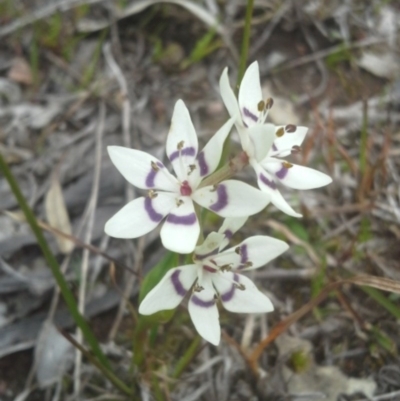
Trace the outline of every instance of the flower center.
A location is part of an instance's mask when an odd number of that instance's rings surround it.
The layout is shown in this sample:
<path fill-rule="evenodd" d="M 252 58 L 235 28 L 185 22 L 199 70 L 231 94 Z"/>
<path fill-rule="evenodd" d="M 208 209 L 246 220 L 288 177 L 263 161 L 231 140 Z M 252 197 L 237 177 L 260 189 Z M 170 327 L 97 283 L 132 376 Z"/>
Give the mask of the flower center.
<path fill-rule="evenodd" d="M 192 194 L 192 190 L 187 180 L 186 180 L 184 181 L 183 181 L 180 188 L 180 192 L 182 196 L 190 196 Z"/>

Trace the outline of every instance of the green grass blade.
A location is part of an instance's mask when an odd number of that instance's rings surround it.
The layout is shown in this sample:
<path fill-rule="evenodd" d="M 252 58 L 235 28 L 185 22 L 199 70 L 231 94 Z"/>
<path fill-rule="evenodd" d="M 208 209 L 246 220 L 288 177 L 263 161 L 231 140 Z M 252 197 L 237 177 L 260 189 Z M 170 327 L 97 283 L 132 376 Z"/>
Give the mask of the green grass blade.
<path fill-rule="evenodd" d="M 51 251 L 31 209 L 27 203 L 24 196 L 21 191 L 18 184 L 0 152 L 0 171 L 2 171 L 10 186 L 12 191 L 18 202 L 35 236 L 42 251 L 46 261 L 50 268 L 63 296 L 69 311 L 78 327 L 81 329 L 85 339 L 101 364 L 111 370 L 110 364 L 107 358 L 102 351 L 97 340 L 83 316 L 79 312 L 75 299 L 61 271 L 58 263 L 55 257 Z"/>
<path fill-rule="evenodd" d="M 400 308 L 398 307 L 382 294 L 382 292 L 377 289 L 370 287 L 362 286 L 361 289 L 365 292 L 378 303 L 383 307 L 390 313 L 395 317 L 400 320 Z"/>

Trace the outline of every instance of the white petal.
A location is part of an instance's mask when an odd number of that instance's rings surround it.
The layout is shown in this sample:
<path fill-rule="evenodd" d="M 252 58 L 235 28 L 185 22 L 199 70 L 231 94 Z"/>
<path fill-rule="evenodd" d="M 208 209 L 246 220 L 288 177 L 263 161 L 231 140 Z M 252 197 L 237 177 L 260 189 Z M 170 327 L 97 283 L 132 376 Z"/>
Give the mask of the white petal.
<path fill-rule="evenodd" d="M 167 139 L 166 149 L 167 155 L 173 166 L 174 170 L 181 181 L 187 179 L 188 166 L 195 163 L 198 150 L 198 138 L 187 108 L 182 100 L 178 100 L 175 105 L 170 128 Z M 177 147 L 183 147 L 180 149 Z"/>
<path fill-rule="evenodd" d="M 158 189 L 172 192 L 179 191 L 179 185 L 177 179 L 169 173 L 163 164 L 156 158 L 151 155 L 140 150 L 117 146 L 109 146 L 107 149 L 110 157 L 113 163 L 128 182 L 141 189 Z"/>
<path fill-rule="evenodd" d="M 256 60 L 248 67 L 245 73 L 239 88 L 238 101 L 239 105 L 242 115 L 243 120 L 248 127 L 252 126 L 257 123 L 258 117 L 260 113 L 258 110 L 258 104 L 262 99 L 263 101 L 260 79 L 258 62 Z"/>
<path fill-rule="evenodd" d="M 264 159 L 267 155 L 271 148 L 274 142 L 275 138 L 275 126 L 272 124 L 259 124 L 249 128 L 248 132 L 253 149 L 252 154 L 256 161 L 260 161 Z"/>
<path fill-rule="evenodd" d="M 273 149 L 271 150 L 271 154 L 276 154 L 280 157 L 285 157 L 292 153 L 291 152 L 293 146 L 301 146 L 302 142 L 303 142 L 309 128 L 302 126 L 297 126 L 295 132 L 291 133 L 285 132 L 281 137 L 277 137 L 274 142 Z M 276 126 L 276 131 L 282 128 L 285 129 L 285 126 Z"/>
<path fill-rule="evenodd" d="M 245 217 L 228 218 L 224 219 L 223 223 L 218 232 L 224 235 L 223 240 L 220 244 L 219 249 L 220 251 L 226 247 L 228 245 L 229 241 L 236 232 L 244 225 L 248 218 L 247 216 Z"/>
<path fill-rule="evenodd" d="M 161 221 L 176 205 L 175 195 L 167 193 L 158 193 L 158 196 L 152 199 L 148 197 L 140 197 L 128 203 L 111 218 L 107 222 L 105 226 L 105 232 L 110 236 L 117 238 L 136 238 L 146 234 L 155 228 Z"/>
<path fill-rule="evenodd" d="M 247 270 L 255 269 L 263 266 L 286 251 L 290 247 L 283 241 L 267 236 L 254 236 L 245 240 L 236 246 L 226 250 L 217 255 L 212 259 L 220 266 L 230 264 L 232 269 Z"/>
<path fill-rule="evenodd" d="M 195 248 L 200 232 L 200 228 L 192 200 L 188 197 L 181 197 L 180 199 L 183 203 L 179 206 L 175 206 L 168 215 L 162 227 L 160 234 L 163 246 L 168 249 L 175 252 L 184 254 L 191 253 Z"/>
<path fill-rule="evenodd" d="M 274 177 L 270 173 L 263 169 L 260 165 L 256 164 L 252 164 L 257 174 L 257 178 L 258 184 L 260 189 L 267 194 L 270 198 L 271 203 L 280 210 L 285 213 L 291 216 L 296 217 L 302 217 L 302 215 L 294 211 L 292 207 L 286 202 L 279 191 Z"/>
<path fill-rule="evenodd" d="M 223 217 L 243 217 L 252 215 L 262 211 L 269 202 L 269 198 L 264 193 L 253 187 L 245 183 L 234 180 L 228 180 L 218 184 L 217 188 L 210 186 L 202 188 L 196 190 L 192 196 L 193 200 L 202 206 L 210 210 Z"/>
<path fill-rule="evenodd" d="M 224 143 L 235 121 L 235 116 L 226 122 L 215 134 L 208 142 L 202 151 L 198 153 L 197 160 L 197 164 L 200 177 L 203 178 L 214 172 L 218 165 L 220 161 Z"/>
<path fill-rule="evenodd" d="M 197 266 L 192 264 L 183 266 L 169 270 L 158 284 L 149 292 L 141 303 L 138 311 L 143 315 L 149 315 L 162 310 L 167 310 L 176 308 L 190 289 L 197 278 Z"/>
<path fill-rule="evenodd" d="M 293 167 L 287 168 L 287 163 L 271 158 L 261 164 L 268 172 L 272 174 L 283 184 L 291 188 L 302 190 L 317 188 L 330 184 L 332 181 L 331 177 L 321 172 L 304 166 L 289 164 Z"/>
<path fill-rule="evenodd" d="M 228 218 L 224 219 L 223 223 L 218 232 L 223 234 L 230 239 L 233 235 L 235 233 L 245 224 L 248 218 L 247 215 L 246 217 L 242 217 Z"/>
<path fill-rule="evenodd" d="M 241 121 L 241 115 L 236 97 L 230 85 L 228 74 L 228 68 L 225 68 L 221 76 L 219 83 L 221 96 L 230 116 L 235 118 L 236 121 Z"/>
<path fill-rule="evenodd" d="M 224 234 L 221 233 L 211 232 L 206 238 L 203 243 L 195 248 L 195 253 L 194 257 L 198 260 L 202 260 L 209 256 L 213 255 L 217 253 L 221 244 L 225 238 Z"/>
<path fill-rule="evenodd" d="M 251 280 L 244 276 L 234 273 L 226 272 L 220 274 L 213 279 L 213 282 L 220 296 L 221 301 L 226 309 L 232 312 L 241 313 L 264 313 L 273 311 L 274 308 L 269 298 L 259 291 Z M 244 289 L 237 288 L 233 283 L 233 281 L 244 286 Z M 223 274 L 226 279 L 221 275 Z"/>
<path fill-rule="evenodd" d="M 202 285 L 204 289 L 199 292 L 194 292 L 189 301 L 189 307 L 188 307 L 190 316 L 195 327 L 199 334 L 205 339 L 214 345 L 218 345 L 220 341 L 220 329 L 218 309 L 214 298 L 215 292 L 212 286 L 203 282 Z"/>

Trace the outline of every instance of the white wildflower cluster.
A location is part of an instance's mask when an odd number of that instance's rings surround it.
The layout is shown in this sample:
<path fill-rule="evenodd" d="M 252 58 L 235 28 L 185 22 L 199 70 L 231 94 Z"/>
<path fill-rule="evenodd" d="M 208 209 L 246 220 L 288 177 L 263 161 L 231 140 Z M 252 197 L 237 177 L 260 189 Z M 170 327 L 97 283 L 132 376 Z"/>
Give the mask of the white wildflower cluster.
<path fill-rule="evenodd" d="M 242 273 L 261 267 L 288 249 L 288 245 L 281 240 L 261 235 L 250 237 L 234 247 L 226 249 L 233 234 L 243 226 L 248 217 L 262 211 L 270 201 L 283 212 L 291 216 L 302 217 L 285 201 L 278 188 L 279 183 L 295 189 L 310 189 L 325 186 L 331 182 L 331 177 L 307 167 L 292 164 L 282 159 L 292 153 L 298 152 L 307 132 L 307 128 L 292 125 L 276 126 L 265 121 L 273 103 L 272 99 L 263 100 L 260 82 L 258 63 L 254 62 L 247 70 L 241 83 L 237 99 L 230 85 L 227 68 L 223 71 L 220 81 L 221 95 L 231 118 L 219 129 L 202 150 L 198 150 L 198 139 L 188 111 L 182 100 L 178 100 L 175 106 L 166 145 L 166 152 L 175 175 L 171 174 L 162 162 L 153 156 L 140 150 L 114 146 L 108 148 L 111 160 L 123 176 L 133 185 L 147 191 L 147 195 L 136 199 L 127 204 L 106 223 L 105 230 L 108 235 L 118 238 L 136 238 L 146 234 L 163 222 L 160 234 L 163 246 L 172 251 L 183 254 L 193 253 L 192 263 L 171 269 L 147 295 L 139 307 L 139 313 L 146 315 L 177 307 L 186 295 L 190 293 L 188 307 L 191 318 L 200 335 L 213 344 L 218 345 L 221 336 L 217 303 L 218 298 L 228 311 L 240 313 L 264 313 L 274 310 L 271 301 Z M 216 171 L 220 161 L 224 143 L 234 125 L 238 131 L 246 164 L 250 165 L 256 173 L 259 189 L 237 180 L 227 179 Z M 226 218 L 218 232 L 211 232 L 202 244 L 198 245 L 201 229 L 194 203 Z"/>

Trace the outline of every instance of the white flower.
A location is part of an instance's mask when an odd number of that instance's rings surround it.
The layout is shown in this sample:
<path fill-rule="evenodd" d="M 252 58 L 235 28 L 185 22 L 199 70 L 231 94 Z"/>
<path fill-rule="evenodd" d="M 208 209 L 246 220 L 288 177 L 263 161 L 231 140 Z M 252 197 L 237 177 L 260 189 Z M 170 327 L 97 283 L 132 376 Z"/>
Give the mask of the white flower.
<path fill-rule="evenodd" d="M 265 122 L 269 111 L 273 103 L 271 99 L 263 100 L 260 80 L 258 62 L 253 62 L 246 71 L 239 89 L 238 100 L 230 86 L 227 67 L 223 72 L 220 79 L 220 90 L 222 98 L 231 117 L 235 118 L 235 124 L 238 131 L 243 149 L 249 157 L 249 162 L 256 172 L 259 188 L 270 196 L 271 203 L 286 214 L 296 217 L 301 217 L 285 200 L 278 189 L 277 182 L 291 188 L 303 190 L 321 187 L 330 184 L 332 180 L 328 175 L 307 167 L 291 164 L 280 158 L 299 151 L 308 129 L 305 127 L 289 124 L 285 126 L 276 126 Z"/>
<path fill-rule="evenodd" d="M 219 163 L 224 142 L 234 124 L 233 119 L 228 120 L 210 140 L 202 151 L 198 153 L 198 139 L 188 111 L 182 100 L 178 100 L 175 106 L 170 130 L 167 138 L 166 151 L 177 177 L 173 176 L 158 159 L 143 151 L 115 146 L 108 147 L 110 158 L 119 171 L 130 183 L 139 188 L 148 190 L 148 196 L 138 198 L 127 204 L 106 223 L 105 232 L 112 237 L 123 238 L 136 238 L 150 232 L 166 217 L 160 233 L 162 242 L 166 248 L 179 253 L 191 253 L 196 245 L 200 231 L 198 220 L 195 211 L 193 201 L 223 217 L 239 217 L 252 215 L 262 210 L 269 202 L 268 197 L 259 190 L 239 181 L 229 180 L 214 186 L 199 187 L 203 178 L 214 172 Z"/>
<path fill-rule="evenodd" d="M 228 311 L 240 313 L 263 313 L 273 311 L 273 306 L 269 298 L 259 291 L 251 280 L 240 273 L 263 266 L 289 248 L 285 242 L 266 236 L 254 236 L 249 238 L 232 248 L 222 251 L 227 245 L 232 236 L 245 222 L 247 218 L 226 219 L 218 233 L 212 232 L 201 246 L 196 247 L 192 264 L 171 269 L 163 278 L 147 295 L 138 309 L 141 314 L 148 315 L 161 311 L 176 308 L 192 287 L 188 308 L 192 320 L 199 334 L 214 345 L 218 345 L 220 341 L 220 331 L 219 316 L 216 300 L 217 296 Z"/>

